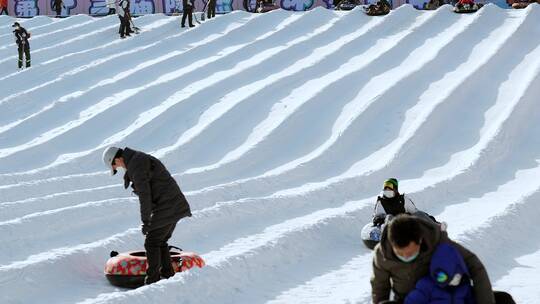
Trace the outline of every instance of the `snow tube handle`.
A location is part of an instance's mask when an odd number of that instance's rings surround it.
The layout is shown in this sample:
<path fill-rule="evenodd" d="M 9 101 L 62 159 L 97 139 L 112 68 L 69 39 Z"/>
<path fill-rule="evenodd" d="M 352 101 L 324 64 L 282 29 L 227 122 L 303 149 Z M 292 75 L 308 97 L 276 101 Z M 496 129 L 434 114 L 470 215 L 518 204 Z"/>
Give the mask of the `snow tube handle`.
<path fill-rule="evenodd" d="M 119 256 L 117 255 L 120 254 L 116 251 L 111 251 L 110 254 L 111 259 L 113 257 Z"/>
<path fill-rule="evenodd" d="M 170 250 L 174 248 L 175 249 L 179 249 L 177 250 L 184 251 L 180 248 L 175 246 L 169 246 L 169 250 Z"/>

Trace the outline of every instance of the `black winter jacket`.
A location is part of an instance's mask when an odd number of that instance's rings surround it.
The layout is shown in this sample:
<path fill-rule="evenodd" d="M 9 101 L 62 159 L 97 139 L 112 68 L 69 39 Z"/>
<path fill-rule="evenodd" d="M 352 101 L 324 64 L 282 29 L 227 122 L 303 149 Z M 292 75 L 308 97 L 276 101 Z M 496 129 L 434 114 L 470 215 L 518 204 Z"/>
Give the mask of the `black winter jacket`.
<path fill-rule="evenodd" d="M 29 47 L 29 43 L 28 39 L 30 38 L 30 34 L 22 27 L 18 27 L 20 28 L 13 31 L 13 32 L 15 36 L 17 45 L 20 46 L 24 44 Z"/>
<path fill-rule="evenodd" d="M 126 174 L 124 176 L 125 188 L 127 189 L 131 183 L 134 193 L 139 196 L 141 219 L 143 223 L 149 231 L 154 230 L 177 222 L 182 218 L 191 216 L 190 206 L 175 180 L 170 174 L 162 163 L 156 158 L 145 153 L 133 150 L 129 148 L 125 148 L 122 155 L 127 168 Z"/>

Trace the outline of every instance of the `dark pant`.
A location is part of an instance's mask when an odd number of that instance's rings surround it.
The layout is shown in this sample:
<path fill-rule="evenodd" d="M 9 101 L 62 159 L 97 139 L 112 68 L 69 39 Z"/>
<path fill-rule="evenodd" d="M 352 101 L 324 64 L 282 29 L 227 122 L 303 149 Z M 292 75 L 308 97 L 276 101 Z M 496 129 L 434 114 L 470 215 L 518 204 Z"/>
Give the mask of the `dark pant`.
<path fill-rule="evenodd" d="M 181 22 L 181 26 L 184 27 L 185 25 L 186 17 L 188 17 L 190 27 L 194 26 L 193 23 L 192 15 L 193 9 L 192 7 L 185 7 L 183 11 L 182 21 Z"/>
<path fill-rule="evenodd" d="M 23 67 L 23 53 L 26 58 L 26 66 L 27 68 L 31 66 L 31 62 L 30 49 L 29 44 L 20 44 L 18 47 L 18 52 L 19 56 L 18 63 L 18 67 L 21 68 Z"/>
<path fill-rule="evenodd" d="M 60 18 L 61 16 L 61 8 L 58 8 L 55 10 L 56 14 L 56 18 Z"/>
<path fill-rule="evenodd" d="M 207 11 L 207 15 L 208 19 L 215 17 L 216 4 L 216 0 L 209 0 L 208 5 Z"/>
<path fill-rule="evenodd" d="M 119 33 L 121 37 L 125 37 L 123 36 L 128 35 L 132 32 L 131 30 L 129 17 L 125 16 L 123 17 L 119 16 L 120 22 Z"/>
<path fill-rule="evenodd" d="M 5 12 L 5 15 L 9 15 L 7 8 L 8 7 L 2 7 L 0 10 L 0 15 L 3 15 Z"/>
<path fill-rule="evenodd" d="M 170 238 L 176 226 L 177 223 L 150 231 L 147 233 L 145 241 L 145 247 L 147 259 L 147 269 L 146 273 L 145 284 L 150 284 L 159 281 L 161 276 L 168 278 L 174 275 L 174 271 L 171 262 L 170 253 L 167 242 Z"/>

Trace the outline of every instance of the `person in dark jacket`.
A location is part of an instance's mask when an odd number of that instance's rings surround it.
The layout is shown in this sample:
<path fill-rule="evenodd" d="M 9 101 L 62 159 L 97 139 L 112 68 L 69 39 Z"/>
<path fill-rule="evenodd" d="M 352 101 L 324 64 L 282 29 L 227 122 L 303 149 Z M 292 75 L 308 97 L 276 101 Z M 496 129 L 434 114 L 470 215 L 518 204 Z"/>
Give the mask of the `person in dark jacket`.
<path fill-rule="evenodd" d="M 124 185 L 126 189 L 131 185 L 134 193 L 138 195 L 140 203 L 140 212 L 142 224 L 141 229 L 145 239 L 145 247 L 147 259 L 147 270 L 144 284 L 149 284 L 159 281 L 160 277 L 169 278 L 175 274 L 171 262 L 170 254 L 167 242 L 172 235 L 177 223 L 181 218 L 192 216 L 189 204 L 174 179 L 162 163 L 156 158 L 145 153 L 127 148 L 122 149 L 115 147 L 108 147 L 103 154 L 103 160 L 113 176 L 118 171 L 124 171 Z"/>
<path fill-rule="evenodd" d="M 193 15 L 192 17 L 194 7 L 193 2 L 195 0 L 183 0 L 183 14 L 181 23 L 181 27 L 184 28 L 185 26 L 185 22 L 187 17 L 189 22 L 189 27 L 193 27 L 196 25 L 193 25 Z"/>
<path fill-rule="evenodd" d="M 457 304 L 479 304 L 474 300 L 473 292 L 470 280 L 470 275 L 464 260 L 458 250 L 449 243 L 440 243 L 437 247 L 433 254 L 428 275 L 419 280 L 416 285 L 416 288 L 407 295 L 404 302 L 406 304 L 446 304 L 450 303 Z"/>
<path fill-rule="evenodd" d="M 131 18 L 130 11 L 130 1 L 128 0 L 121 0 L 119 3 L 118 11 L 117 13 L 120 20 L 119 32 L 120 38 L 124 38 L 131 35 L 129 34 L 133 32 L 131 29 L 130 22 Z"/>
<path fill-rule="evenodd" d="M 437 246 L 442 243 L 448 243 L 458 250 L 463 258 L 468 269 L 473 283 L 474 296 L 477 303 L 486 304 L 494 304 L 495 300 L 489 277 L 482 263 L 474 253 L 448 238 L 446 231 L 442 231 L 438 224 L 429 219 L 402 214 L 394 218 L 383 230 L 380 242 L 374 249 L 373 265 L 373 273 L 371 278 L 372 294 L 372 303 L 384 303 L 390 299 L 391 292 L 393 290 L 395 303 L 402 303 L 409 292 L 413 290 L 418 280 L 429 274 L 429 269 L 432 257 Z"/>
<path fill-rule="evenodd" d="M 52 5 L 52 9 L 56 12 L 56 18 L 60 18 L 61 16 L 61 14 L 62 8 L 66 8 L 65 7 L 63 3 L 63 0 L 54 0 Z"/>
<path fill-rule="evenodd" d="M 30 33 L 17 22 L 16 22 L 11 26 L 15 28 L 13 32 L 15 36 L 17 47 L 18 45 L 18 52 L 19 56 L 18 63 L 18 68 L 22 70 L 23 64 L 23 53 L 26 59 L 26 68 L 29 68 L 31 66 L 30 45 L 29 43 Z"/>
<path fill-rule="evenodd" d="M 376 202 L 372 219 L 373 225 L 378 226 L 387 222 L 392 218 L 400 214 L 408 214 L 428 218 L 441 225 L 442 230 L 446 230 L 447 224 L 443 222 L 439 223 L 434 217 L 423 211 L 417 209 L 417 208 L 411 199 L 404 193 L 399 193 L 398 182 L 397 178 L 389 178 L 383 182 L 383 190 L 380 196 L 378 196 Z"/>
<path fill-rule="evenodd" d="M 214 17 L 215 17 L 216 5 L 216 0 L 209 0 L 207 6 L 208 4 L 207 11 L 207 18 L 210 19 Z"/>

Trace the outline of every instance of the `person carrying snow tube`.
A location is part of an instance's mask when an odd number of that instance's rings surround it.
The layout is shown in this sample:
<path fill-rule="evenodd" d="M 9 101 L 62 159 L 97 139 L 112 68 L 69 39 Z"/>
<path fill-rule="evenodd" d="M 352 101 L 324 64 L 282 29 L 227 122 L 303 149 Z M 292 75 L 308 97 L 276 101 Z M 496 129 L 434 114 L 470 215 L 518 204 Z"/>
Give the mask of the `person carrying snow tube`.
<path fill-rule="evenodd" d="M 431 220 L 420 217 L 404 214 L 399 214 L 383 230 L 380 243 L 375 247 L 372 266 L 373 272 L 370 280 L 372 288 L 372 303 L 403 303 L 408 294 L 415 289 L 416 282 L 430 273 L 430 266 L 433 255 L 440 244 L 451 244 L 461 255 L 469 272 L 473 287 L 473 292 L 476 303 L 489 304 L 494 304 L 495 300 L 489 277 L 482 263 L 474 253 L 450 239 L 445 231 L 442 231 L 440 226 Z M 389 298 L 393 291 L 394 299 Z M 391 300 L 395 302 L 387 302 Z"/>
<path fill-rule="evenodd" d="M 16 22 L 11 26 L 15 28 L 13 32 L 15 36 L 17 47 L 18 45 L 18 66 L 19 70 L 23 68 L 23 53 L 26 60 L 26 68 L 30 68 L 31 64 L 30 46 L 29 41 L 31 34 L 17 22 Z"/>
<path fill-rule="evenodd" d="M 144 283 L 149 284 L 159 281 L 162 277 L 167 278 L 172 277 L 175 273 L 172 265 L 168 242 L 173 233 L 177 223 L 180 219 L 192 216 L 189 204 L 176 182 L 162 163 L 156 158 L 145 153 L 127 148 L 122 149 L 115 147 L 108 147 L 103 154 L 103 162 L 111 171 L 112 176 L 119 171 L 123 172 L 124 185 L 126 189 L 131 185 L 133 191 L 139 198 L 141 219 L 142 223 L 141 230 L 146 239 L 144 245 L 146 252 L 147 264 L 146 275 Z"/>

